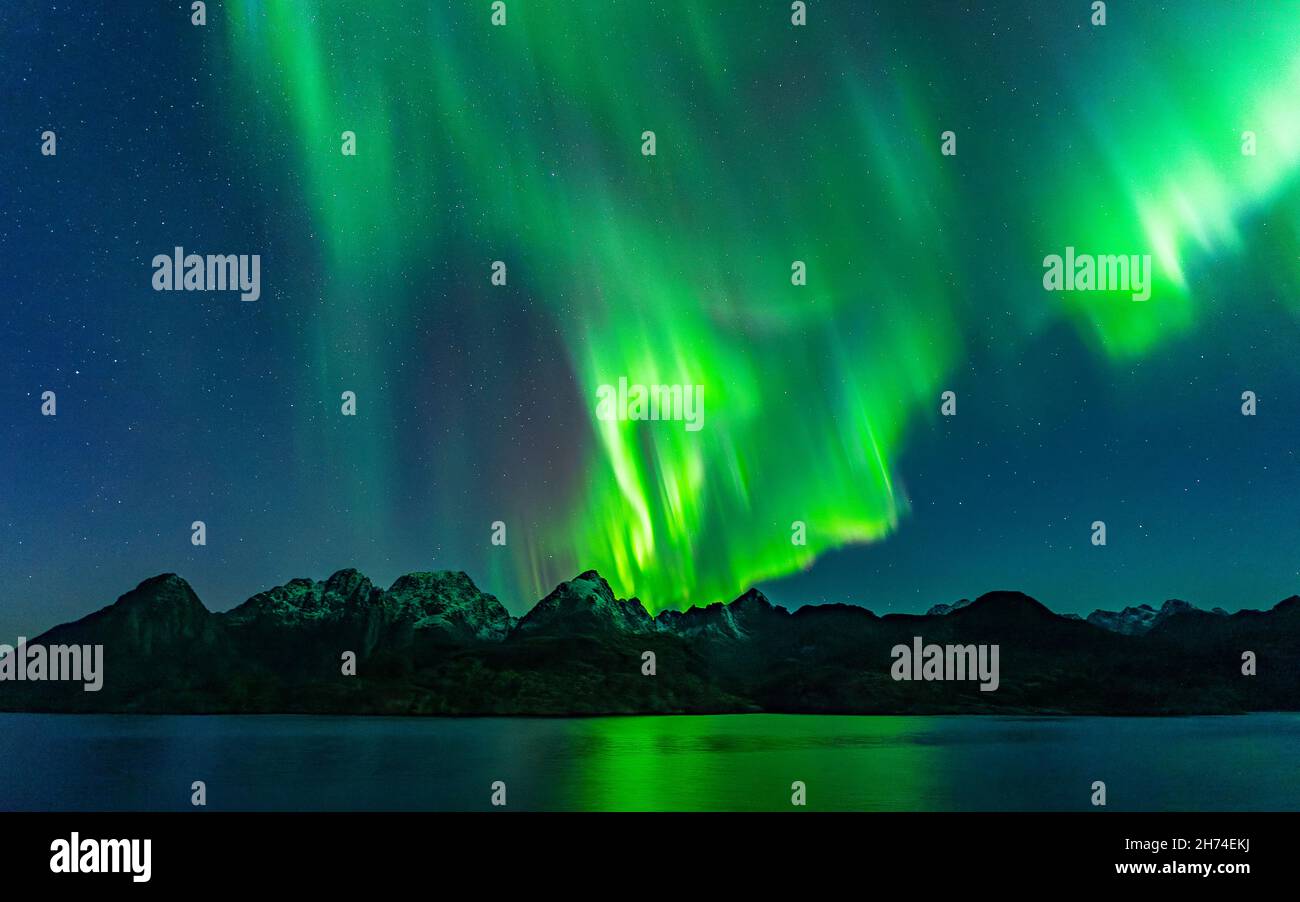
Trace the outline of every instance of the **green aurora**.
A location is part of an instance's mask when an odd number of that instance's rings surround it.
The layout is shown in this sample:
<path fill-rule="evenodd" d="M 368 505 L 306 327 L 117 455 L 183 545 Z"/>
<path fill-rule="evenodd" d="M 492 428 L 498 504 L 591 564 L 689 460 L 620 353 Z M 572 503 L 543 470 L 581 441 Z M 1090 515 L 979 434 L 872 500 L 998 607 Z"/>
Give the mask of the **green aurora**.
<path fill-rule="evenodd" d="M 812 3 L 807 27 L 790 27 L 788 2 L 508 2 L 508 25 L 492 27 L 489 2 L 228 2 L 223 18 L 235 59 L 221 101 L 250 112 L 249 163 L 291 169 L 321 243 L 325 307 L 310 336 L 322 396 L 338 395 L 339 348 L 367 347 L 424 302 L 418 292 L 397 293 L 371 310 L 366 299 L 386 273 L 421 265 L 432 281 L 457 268 L 464 283 L 481 281 L 463 304 L 528 304 L 552 320 L 572 383 L 560 393 L 585 418 L 577 476 L 506 496 L 505 522 L 536 524 L 511 533 L 510 579 L 530 598 L 590 567 L 653 609 L 727 599 L 752 584 L 805 569 L 827 550 L 880 540 L 901 527 L 910 504 L 897 463 L 917 422 L 939 416 L 939 395 L 998 313 L 997 342 L 1010 345 L 1063 319 L 1100 358 L 1120 367 L 1200 325 L 1199 273 L 1241 249 L 1243 224 L 1287 195 L 1300 152 L 1300 11 L 1290 4 L 1160 9 L 1112 2 L 1106 28 L 1089 27 L 1086 2 L 1032 21 L 1028 29 L 1070 61 L 1038 73 L 1034 100 L 1006 87 L 1023 61 L 973 58 L 958 45 L 963 28 L 985 27 L 993 14 L 935 4 L 936 25 L 922 32 L 910 4 Z M 1043 293 L 1041 260 L 1072 245 L 1085 252 L 1152 254 L 1156 274 L 1150 301 Z M 670 423 L 600 422 L 595 415 L 595 387 L 619 380 L 705 386 L 706 428 L 692 433 Z M 373 479 L 395 481 L 397 440 L 377 427 L 356 441 Z M 985 95 L 1000 80 L 1017 123 L 1004 122 Z M 367 415 L 386 423 L 400 397 L 374 396 Z M 360 381 L 383 381 L 378 363 L 351 352 L 346 365 L 371 368 Z M 507 262 L 509 287 L 489 287 L 489 264 Z M 940 155 L 940 133 L 956 132 L 958 156 Z M 1241 132 L 1257 133 L 1258 156 L 1240 154 Z M 357 133 L 357 156 L 339 153 L 342 131 Z M 807 286 L 790 284 L 794 260 L 807 263 Z M 641 155 L 641 134 L 656 132 L 657 156 Z M 807 523 L 807 545 L 791 543 L 792 522 Z M 990 231 L 975 251 L 962 236 Z"/>

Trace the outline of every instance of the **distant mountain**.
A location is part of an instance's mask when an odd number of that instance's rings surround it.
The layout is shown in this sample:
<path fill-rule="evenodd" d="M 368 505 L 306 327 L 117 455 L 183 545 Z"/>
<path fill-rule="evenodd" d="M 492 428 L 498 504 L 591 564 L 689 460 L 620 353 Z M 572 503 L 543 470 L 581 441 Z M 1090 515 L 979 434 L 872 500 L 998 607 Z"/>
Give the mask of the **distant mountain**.
<path fill-rule="evenodd" d="M 1118 612 L 1096 610 L 1086 618 L 1087 622 L 1112 631 L 1126 635 L 1142 635 L 1166 620 L 1176 615 L 1198 610 L 1188 603 L 1180 600 L 1167 600 L 1158 611 L 1147 604 L 1127 607 Z M 1223 616 L 1228 616 L 1222 609 L 1216 608 L 1212 613 Z"/>
<path fill-rule="evenodd" d="M 86 693 L 80 683 L 0 681 L 0 710 L 388 714 L 570 714 L 734 712 L 754 711 L 872 713 L 1211 713 L 1300 709 L 1300 598 L 1291 597 L 1268 611 L 1207 612 L 1180 601 L 1063 618 L 1021 592 L 995 592 L 931 609 L 926 615 L 876 614 L 851 604 L 805 606 L 791 613 L 752 589 L 733 601 L 651 616 L 638 599 L 619 599 L 601 576 L 590 570 L 560 585 L 517 620 L 461 571 L 408 573 L 383 590 L 351 568 L 323 580 L 297 579 L 254 596 L 225 614 L 208 612 L 184 579 L 169 573 L 147 580 L 109 606 L 29 641 L 29 645 L 103 645 L 103 689 Z M 999 646 L 999 688 L 982 692 L 977 681 L 895 680 L 891 672 L 896 646 L 912 647 L 917 636 L 925 646 Z M 1242 675 L 1242 653 L 1254 652 L 1258 675 Z M 349 651 L 356 659 L 356 675 L 344 673 L 343 658 Z"/>
<path fill-rule="evenodd" d="M 656 626 L 660 631 L 692 639 L 714 639 L 743 640 L 777 628 L 791 616 L 786 609 L 774 606 L 759 590 L 751 589 L 729 604 L 715 603 L 703 608 L 693 607 L 684 612 L 673 610 L 663 611 L 656 619 Z"/>
<path fill-rule="evenodd" d="M 972 602 L 968 599 L 962 599 L 952 604 L 938 604 L 934 605 L 927 611 L 927 615 L 932 616 L 938 616 L 948 614 L 955 610 L 968 606 Z"/>

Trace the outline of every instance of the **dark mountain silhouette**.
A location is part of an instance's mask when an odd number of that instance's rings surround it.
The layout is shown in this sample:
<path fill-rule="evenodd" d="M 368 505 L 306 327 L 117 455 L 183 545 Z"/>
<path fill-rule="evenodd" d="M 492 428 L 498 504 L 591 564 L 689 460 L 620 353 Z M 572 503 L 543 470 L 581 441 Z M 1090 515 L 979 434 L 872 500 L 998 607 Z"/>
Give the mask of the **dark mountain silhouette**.
<path fill-rule="evenodd" d="M 1183 602 L 1095 612 L 1086 620 L 1058 615 L 1021 592 L 994 592 L 918 615 L 877 615 L 856 605 L 828 604 L 787 611 L 752 588 L 734 601 L 651 615 L 637 599 L 619 599 L 601 576 L 592 570 L 561 584 L 518 621 L 462 572 L 421 572 L 400 577 L 385 591 L 351 568 L 320 582 L 301 578 L 254 596 L 226 613 L 208 612 L 186 582 L 172 573 L 153 577 L 101 610 L 28 641 L 30 645 L 103 645 L 103 689 L 87 693 L 80 682 L 0 682 L 0 710 L 210 713 L 566 714 L 734 712 L 1175 714 L 1300 709 L 1300 597 L 1289 598 L 1268 611 L 1206 612 Z M 891 671 L 895 646 L 911 647 L 915 636 L 938 646 L 998 645 L 999 686 L 982 692 L 977 681 L 894 680 Z M 1258 675 L 1242 674 L 1244 652 L 1254 652 Z M 343 656 L 356 657 L 356 675 L 343 674 Z"/>

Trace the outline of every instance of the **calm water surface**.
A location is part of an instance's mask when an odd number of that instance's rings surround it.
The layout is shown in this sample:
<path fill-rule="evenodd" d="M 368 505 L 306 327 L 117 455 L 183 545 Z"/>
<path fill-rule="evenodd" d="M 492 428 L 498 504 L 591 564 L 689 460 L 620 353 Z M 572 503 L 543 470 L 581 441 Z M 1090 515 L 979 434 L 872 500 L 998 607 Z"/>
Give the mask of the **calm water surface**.
<path fill-rule="evenodd" d="M 1111 810 L 1300 810 L 1300 714 L 1261 714 L 1238 717 L 1128 718 L 892 717 L 759 715 L 553 719 L 459 719 L 274 716 L 97 716 L 0 714 L 0 810 L 188 810 L 192 781 L 207 783 L 209 810 L 472 810 L 489 808 L 491 782 L 506 781 L 509 807 L 518 810 L 789 810 L 791 781 L 805 781 L 810 810 L 1065 810 L 1087 808 L 1091 782 L 1105 780 Z"/>

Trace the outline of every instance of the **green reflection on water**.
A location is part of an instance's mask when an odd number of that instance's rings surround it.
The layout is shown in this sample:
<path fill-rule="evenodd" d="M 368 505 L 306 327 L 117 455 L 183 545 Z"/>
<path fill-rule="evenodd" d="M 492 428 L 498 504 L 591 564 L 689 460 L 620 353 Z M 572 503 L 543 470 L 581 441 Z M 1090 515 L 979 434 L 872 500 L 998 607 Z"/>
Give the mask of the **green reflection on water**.
<path fill-rule="evenodd" d="M 728 810 L 796 810 L 791 804 L 791 782 L 801 780 L 808 786 L 807 808 L 818 810 L 934 810 L 950 795 L 944 763 L 950 752 L 943 745 L 927 743 L 925 719 L 906 717 L 785 717 L 778 715 L 705 717 L 598 718 L 576 722 L 574 742 L 581 752 L 564 778 L 568 783 L 558 795 L 570 809 L 615 811 L 651 811 L 716 810 L 720 799 L 726 799 Z"/>

